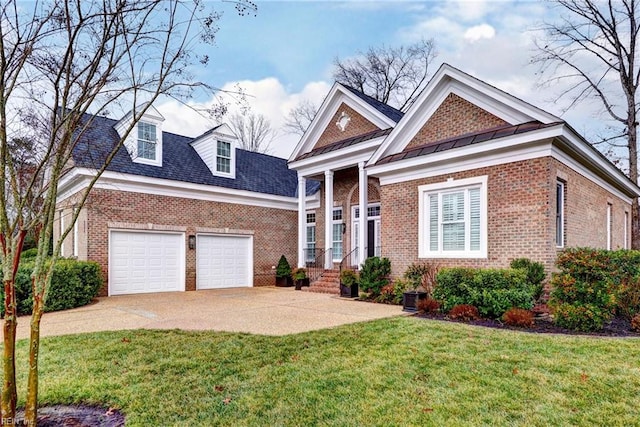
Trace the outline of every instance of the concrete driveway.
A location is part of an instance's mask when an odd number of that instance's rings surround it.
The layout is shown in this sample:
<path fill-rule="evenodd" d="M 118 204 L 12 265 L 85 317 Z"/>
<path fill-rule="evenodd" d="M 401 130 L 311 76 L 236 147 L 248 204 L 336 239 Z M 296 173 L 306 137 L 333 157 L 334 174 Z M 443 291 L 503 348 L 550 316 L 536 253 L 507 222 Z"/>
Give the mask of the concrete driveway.
<path fill-rule="evenodd" d="M 327 328 L 357 322 L 401 315 L 403 310 L 398 306 L 369 303 L 345 299 L 332 295 L 296 291 L 292 288 L 259 287 L 117 296 L 99 298 L 98 302 L 84 307 L 58 312 L 47 313 L 42 317 L 41 336 L 50 336 L 99 331 L 133 329 L 170 329 L 223 331 L 270 335 L 283 335 Z M 29 334 L 29 316 L 19 317 L 18 338 L 27 338 Z"/>

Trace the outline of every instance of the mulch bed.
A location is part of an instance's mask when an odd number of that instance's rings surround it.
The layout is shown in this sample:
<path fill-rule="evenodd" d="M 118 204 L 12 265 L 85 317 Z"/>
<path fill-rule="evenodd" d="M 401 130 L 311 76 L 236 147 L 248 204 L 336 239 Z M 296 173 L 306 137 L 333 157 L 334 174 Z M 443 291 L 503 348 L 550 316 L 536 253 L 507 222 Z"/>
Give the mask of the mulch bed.
<path fill-rule="evenodd" d="M 640 333 L 631 331 L 630 322 L 623 318 L 613 318 L 610 322 L 606 323 L 602 331 L 596 332 L 580 332 L 559 327 L 552 323 L 551 319 L 547 318 L 536 318 L 533 328 L 521 328 L 509 326 L 498 320 L 488 319 L 480 319 L 473 321 L 461 321 L 449 319 L 446 315 L 439 313 L 430 313 L 428 314 L 416 314 L 416 317 L 461 323 L 477 326 L 501 329 L 514 330 L 523 332 L 536 333 L 574 335 L 582 335 L 606 337 L 640 337 Z"/>
<path fill-rule="evenodd" d="M 117 410 L 111 408 L 107 408 L 85 405 L 57 405 L 53 406 L 46 406 L 38 408 L 37 427 L 120 427 L 125 425 L 125 416 Z M 18 411 L 17 420 L 23 419 L 24 415 L 24 411 Z"/>

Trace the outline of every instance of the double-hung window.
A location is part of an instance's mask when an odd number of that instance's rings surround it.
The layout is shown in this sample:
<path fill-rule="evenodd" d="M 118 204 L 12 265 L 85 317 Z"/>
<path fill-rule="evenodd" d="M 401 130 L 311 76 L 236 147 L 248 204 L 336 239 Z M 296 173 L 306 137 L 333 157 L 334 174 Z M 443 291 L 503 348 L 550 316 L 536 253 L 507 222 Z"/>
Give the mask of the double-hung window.
<path fill-rule="evenodd" d="M 424 258 L 487 258 L 487 180 L 486 176 L 464 179 L 429 185 L 419 187 L 420 206 L 419 233 L 419 257 Z"/>
<path fill-rule="evenodd" d="M 156 133 L 156 126 L 153 124 L 145 122 L 139 122 L 137 127 L 138 129 L 138 157 L 147 160 L 156 160 L 156 146 L 157 142 Z"/>
<path fill-rule="evenodd" d="M 222 173 L 231 173 L 231 143 L 223 141 L 217 141 L 216 164 L 216 171 Z"/>

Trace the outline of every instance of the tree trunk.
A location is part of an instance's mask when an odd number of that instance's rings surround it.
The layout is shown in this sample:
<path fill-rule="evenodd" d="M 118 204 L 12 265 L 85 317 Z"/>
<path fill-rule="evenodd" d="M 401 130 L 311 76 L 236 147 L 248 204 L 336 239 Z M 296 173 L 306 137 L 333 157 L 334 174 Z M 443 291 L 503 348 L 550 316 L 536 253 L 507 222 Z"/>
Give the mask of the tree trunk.
<path fill-rule="evenodd" d="M 629 165 L 629 179 L 636 184 L 638 183 L 638 162 L 637 139 L 637 129 L 638 123 L 636 122 L 635 103 L 628 108 L 629 115 L 627 123 L 628 135 Z M 631 249 L 640 249 L 640 207 L 638 204 L 639 200 L 636 196 L 632 202 L 632 206 L 631 210 L 632 214 L 632 224 L 631 229 L 632 233 L 631 240 Z"/>
<path fill-rule="evenodd" d="M 43 312 L 44 312 L 43 295 L 39 293 L 40 294 L 34 295 L 34 300 L 33 311 L 31 321 L 30 338 L 29 368 L 25 414 L 25 424 L 31 426 L 36 426 L 37 417 L 38 389 L 38 364 L 40 332 L 40 325 Z"/>
<path fill-rule="evenodd" d="M 3 345 L 3 384 L 1 404 L 2 425 L 14 425 L 16 411 L 17 395 L 15 369 L 15 348 L 17 321 L 16 310 L 15 284 L 12 280 L 4 280 L 5 302 L 5 313 L 3 330 L 4 334 Z"/>

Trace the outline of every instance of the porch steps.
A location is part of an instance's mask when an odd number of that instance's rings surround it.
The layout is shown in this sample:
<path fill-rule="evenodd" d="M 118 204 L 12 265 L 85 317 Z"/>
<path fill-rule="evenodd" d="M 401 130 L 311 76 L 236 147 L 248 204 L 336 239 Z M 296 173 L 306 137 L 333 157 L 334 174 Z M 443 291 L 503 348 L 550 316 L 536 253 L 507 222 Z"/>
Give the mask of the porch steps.
<path fill-rule="evenodd" d="M 319 293 L 336 294 L 336 295 L 340 294 L 340 271 L 336 269 L 330 270 L 325 270 L 322 274 L 318 279 L 311 283 L 309 287 L 303 287 L 302 290 L 305 291 Z"/>

